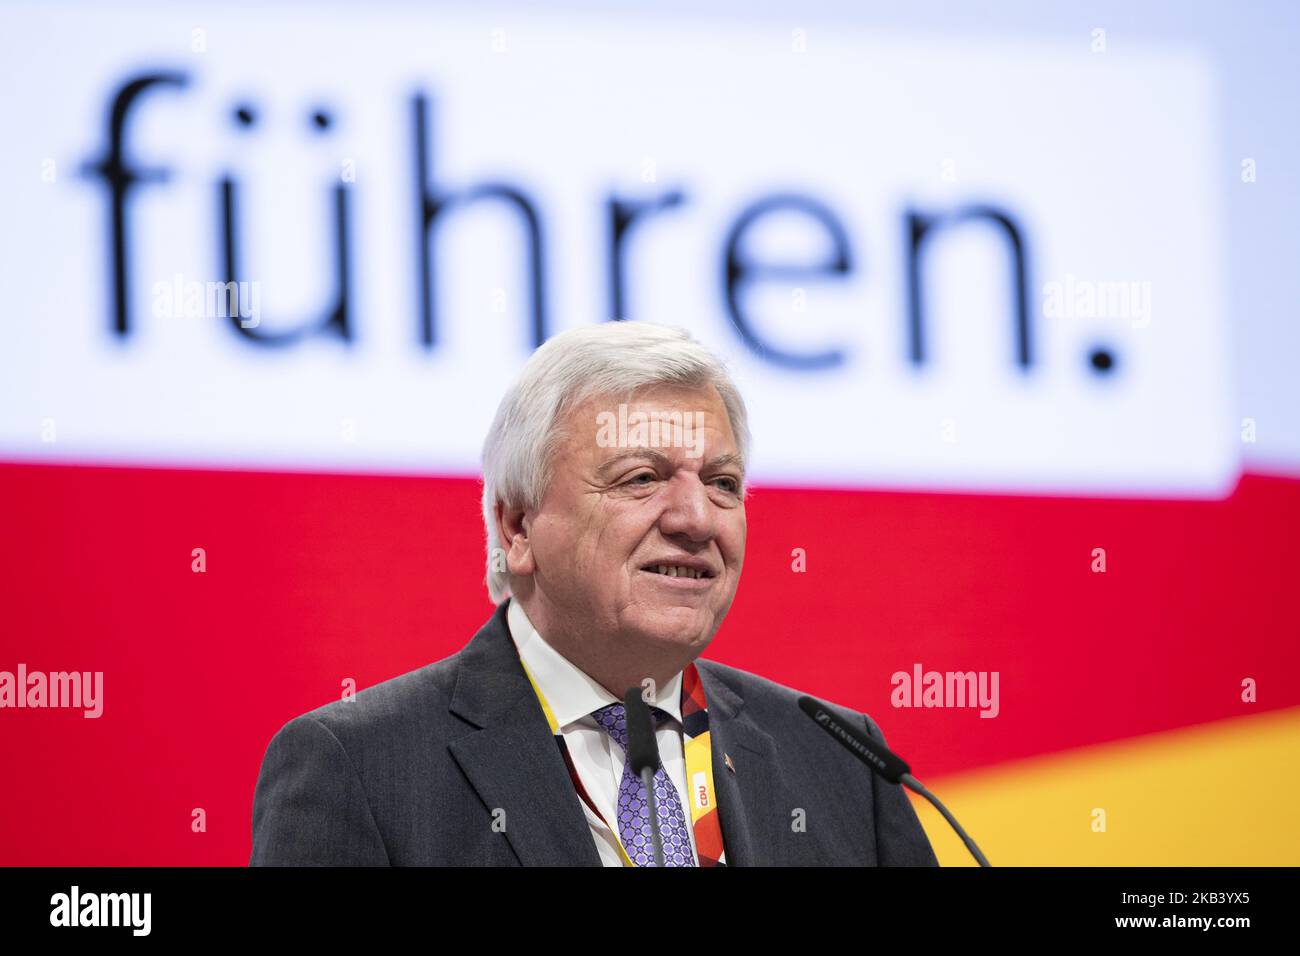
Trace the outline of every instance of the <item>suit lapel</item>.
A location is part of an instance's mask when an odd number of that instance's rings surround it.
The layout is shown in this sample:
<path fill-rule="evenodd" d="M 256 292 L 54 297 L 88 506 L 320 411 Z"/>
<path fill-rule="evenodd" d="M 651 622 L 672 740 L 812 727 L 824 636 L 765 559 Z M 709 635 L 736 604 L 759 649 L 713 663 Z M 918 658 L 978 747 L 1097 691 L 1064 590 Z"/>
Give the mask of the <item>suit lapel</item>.
<path fill-rule="evenodd" d="M 743 712 L 744 701 L 711 669 L 711 661 L 697 660 L 696 664 L 707 701 L 714 776 L 727 865 L 746 866 L 773 866 L 782 863 L 781 847 L 789 830 L 791 808 L 772 738 Z M 726 766 L 726 756 L 731 758 L 735 773 Z"/>
<path fill-rule="evenodd" d="M 461 660 L 450 710 L 477 728 L 449 743 L 449 750 L 488 809 L 504 811 L 504 834 L 523 866 L 601 865 L 600 856 L 566 767 L 536 697 L 522 669 L 506 621 L 507 600 L 461 652 Z"/>
<path fill-rule="evenodd" d="M 485 806 L 504 811 L 505 836 L 523 866 L 602 864 L 579 800 L 538 701 L 520 665 L 506 621 L 507 601 L 502 604 L 461 653 L 460 669 L 449 709 L 475 728 L 449 743 L 449 750 Z M 710 661 L 698 660 L 697 666 L 708 705 L 714 777 L 727 862 L 735 866 L 770 866 L 782 863 L 792 807 L 771 736 L 744 713 L 744 700 L 714 672 Z M 736 772 L 725 766 L 729 755 Z"/>

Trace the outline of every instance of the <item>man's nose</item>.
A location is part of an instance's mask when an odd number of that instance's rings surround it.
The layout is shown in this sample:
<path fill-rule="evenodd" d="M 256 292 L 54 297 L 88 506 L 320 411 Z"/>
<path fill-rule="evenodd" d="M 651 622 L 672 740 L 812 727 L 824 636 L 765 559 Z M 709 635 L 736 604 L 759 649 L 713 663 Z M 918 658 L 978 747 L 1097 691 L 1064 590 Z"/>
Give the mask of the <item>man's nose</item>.
<path fill-rule="evenodd" d="M 665 507 L 659 519 L 660 529 L 665 534 L 683 534 L 696 541 L 709 541 L 715 534 L 713 509 L 708 496 L 708 489 L 696 473 L 679 471 L 667 482 Z"/>

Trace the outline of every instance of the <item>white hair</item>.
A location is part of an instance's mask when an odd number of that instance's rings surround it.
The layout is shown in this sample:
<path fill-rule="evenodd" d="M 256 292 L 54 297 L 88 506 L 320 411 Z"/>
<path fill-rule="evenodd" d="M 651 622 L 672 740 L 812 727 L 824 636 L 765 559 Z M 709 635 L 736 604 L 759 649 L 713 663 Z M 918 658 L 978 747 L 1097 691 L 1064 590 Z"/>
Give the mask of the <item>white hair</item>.
<path fill-rule="evenodd" d="M 510 508 L 538 508 L 550 481 L 552 456 L 565 440 L 562 424 L 568 410 L 598 396 L 628 396 L 637 390 L 659 385 L 716 388 L 727 412 L 743 470 L 748 463 L 750 442 L 746 408 L 723 363 L 684 329 L 631 321 L 612 321 L 557 333 L 533 353 L 518 379 L 501 400 L 483 447 L 483 513 L 487 535 L 487 586 L 492 603 L 498 604 L 512 593 L 495 515 L 498 500 Z"/>

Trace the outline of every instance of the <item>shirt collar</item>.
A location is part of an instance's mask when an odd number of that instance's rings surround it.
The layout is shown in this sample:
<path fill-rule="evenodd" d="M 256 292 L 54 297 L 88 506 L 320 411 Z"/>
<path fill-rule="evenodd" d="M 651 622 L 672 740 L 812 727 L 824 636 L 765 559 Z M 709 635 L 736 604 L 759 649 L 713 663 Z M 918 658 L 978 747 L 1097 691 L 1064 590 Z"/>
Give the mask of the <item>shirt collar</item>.
<path fill-rule="evenodd" d="M 507 613 L 507 620 L 510 633 L 524 663 L 544 695 L 561 730 L 576 721 L 588 716 L 594 711 L 613 703 L 621 703 L 601 685 L 552 647 L 532 625 L 520 604 L 511 597 Z M 659 695 L 654 705 L 681 723 L 682 719 L 680 699 L 682 676 L 680 671 L 672 677 Z"/>

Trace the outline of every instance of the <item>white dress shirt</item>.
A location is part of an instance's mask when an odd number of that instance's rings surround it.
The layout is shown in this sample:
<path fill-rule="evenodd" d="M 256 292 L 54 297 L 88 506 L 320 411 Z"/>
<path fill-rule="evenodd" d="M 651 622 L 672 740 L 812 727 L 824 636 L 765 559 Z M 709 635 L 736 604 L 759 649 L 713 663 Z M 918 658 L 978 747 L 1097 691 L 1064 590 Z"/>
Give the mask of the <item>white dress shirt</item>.
<path fill-rule="evenodd" d="M 609 704 L 622 702 L 552 647 L 534 628 L 518 601 L 511 599 L 507 612 L 508 628 L 524 663 L 547 700 L 585 789 L 606 820 L 616 823 L 619 788 L 626 759 L 624 751 L 590 714 Z M 654 705 L 672 717 L 658 725 L 656 735 L 661 761 L 677 792 L 682 807 L 693 858 L 698 862 L 686 788 L 687 776 L 682 737 L 681 691 L 682 673 L 678 672 L 660 691 Z M 618 835 L 579 799 L 604 866 L 622 866 Z"/>

